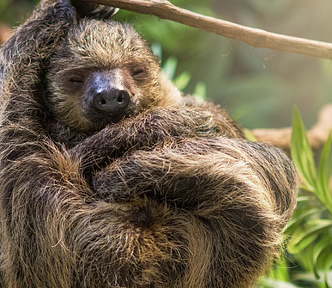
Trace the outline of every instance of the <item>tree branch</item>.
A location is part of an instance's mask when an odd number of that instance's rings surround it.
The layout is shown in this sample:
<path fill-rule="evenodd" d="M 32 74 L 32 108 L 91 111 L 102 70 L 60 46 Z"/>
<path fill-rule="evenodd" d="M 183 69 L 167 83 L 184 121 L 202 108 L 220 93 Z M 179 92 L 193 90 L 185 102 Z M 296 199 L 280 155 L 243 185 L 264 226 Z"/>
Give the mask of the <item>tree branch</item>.
<path fill-rule="evenodd" d="M 308 139 L 310 144 L 315 152 L 319 151 L 327 140 L 329 135 L 332 130 L 332 104 L 328 104 L 321 109 L 318 116 L 318 120 L 316 124 L 309 130 L 307 132 Z M 279 148 L 283 149 L 286 153 L 290 154 L 290 148 L 292 128 L 288 128 L 274 129 L 257 129 L 250 131 L 255 138 L 260 142 L 268 143 Z"/>
<path fill-rule="evenodd" d="M 143 14 L 154 15 L 162 19 L 167 19 L 192 27 L 197 28 L 223 36 L 227 38 L 242 41 L 254 47 L 268 48 L 270 49 L 295 53 L 309 56 L 332 59 L 332 44 L 324 42 L 310 40 L 267 32 L 260 29 L 251 28 L 211 17 L 201 15 L 175 6 L 168 1 L 160 0 L 92 0 L 93 2 L 115 7 Z"/>
<path fill-rule="evenodd" d="M 7 26 L 2 24 L 0 24 L 0 44 L 5 42 L 8 38 L 9 39 L 12 34 L 12 30 Z"/>

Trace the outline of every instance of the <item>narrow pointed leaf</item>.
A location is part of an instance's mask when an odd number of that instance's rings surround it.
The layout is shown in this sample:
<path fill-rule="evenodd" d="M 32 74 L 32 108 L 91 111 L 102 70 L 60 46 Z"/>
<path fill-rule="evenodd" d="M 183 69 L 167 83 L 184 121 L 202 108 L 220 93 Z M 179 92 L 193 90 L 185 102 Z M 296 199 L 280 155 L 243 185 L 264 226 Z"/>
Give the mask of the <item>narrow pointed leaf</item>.
<path fill-rule="evenodd" d="M 318 271 L 320 266 L 319 259 L 322 253 L 325 253 L 327 248 L 332 247 L 332 240 L 329 235 L 325 237 L 320 241 L 316 244 L 315 243 L 313 256 L 314 272 L 315 276 L 318 280 L 320 278 L 319 271 Z"/>
<path fill-rule="evenodd" d="M 316 172 L 314 159 L 312 149 L 308 141 L 305 128 L 299 112 L 297 108 L 294 108 L 293 116 L 293 120 L 291 142 L 291 152 L 292 158 L 302 177 L 303 182 L 307 185 L 308 190 L 313 191 L 314 189 L 316 177 Z"/>
<path fill-rule="evenodd" d="M 303 202 L 312 201 L 316 199 L 314 196 L 298 196 L 297 201 L 298 203 Z"/>
<path fill-rule="evenodd" d="M 289 277 L 286 263 L 283 255 L 282 254 L 280 258 L 278 261 L 272 268 L 270 271 L 269 275 L 269 279 L 273 279 L 281 281 L 288 282 L 289 281 Z"/>
<path fill-rule="evenodd" d="M 310 244 L 319 236 L 326 230 L 331 227 L 332 227 L 332 220 L 316 219 L 315 220 L 311 220 L 307 222 L 303 225 L 298 228 L 294 233 L 291 240 L 289 241 L 288 246 L 288 251 L 293 254 L 297 254 L 298 253 L 305 248 Z"/>
<path fill-rule="evenodd" d="M 248 140 L 252 141 L 253 142 L 257 142 L 257 140 L 251 132 L 250 130 L 246 129 L 244 129 L 245 134 Z"/>
<path fill-rule="evenodd" d="M 173 81 L 175 86 L 181 91 L 182 90 L 187 86 L 191 78 L 191 77 L 190 73 L 186 72 L 184 72 L 181 74 Z"/>
<path fill-rule="evenodd" d="M 198 82 L 196 85 L 193 95 L 198 102 L 205 102 L 206 100 L 206 87 L 205 83 L 201 82 Z"/>
<path fill-rule="evenodd" d="M 331 286 L 329 282 L 328 281 L 329 277 L 328 277 L 330 269 L 332 265 L 332 254 L 330 254 L 328 258 L 325 262 L 324 272 L 326 273 L 324 273 L 325 279 L 325 288 L 330 288 Z"/>
<path fill-rule="evenodd" d="M 304 212 L 297 216 L 292 218 L 288 223 L 287 225 L 284 233 L 287 234 L 293 234 L 294 232 L 303 221 L 313 215 L 321 212 L 325 210 L 325 209 L 318 208 L 314 208 Z"/>
<path fill-rule="evenodd" d="M 169 57 L 166 61 L 163 67 L 164 74 L 171 80 L 174 78 L 175 73 L 177 65 L 177 59 L 174 57 Z"/>
<path fill-rule="evenodd" d="M 331 166 L 332 162 L 331 151 L 331 135 L 329 135 L 328 140 L 325 142 L 324 147 L 321 154 L 317 172 L 318 176 L 317 191 L 316 193 L 317 195 L 325 205 L 331 212 L 332 214 L 332 200 L 331 191 L 329 187 L 330 178 L 331 174 Z"/>

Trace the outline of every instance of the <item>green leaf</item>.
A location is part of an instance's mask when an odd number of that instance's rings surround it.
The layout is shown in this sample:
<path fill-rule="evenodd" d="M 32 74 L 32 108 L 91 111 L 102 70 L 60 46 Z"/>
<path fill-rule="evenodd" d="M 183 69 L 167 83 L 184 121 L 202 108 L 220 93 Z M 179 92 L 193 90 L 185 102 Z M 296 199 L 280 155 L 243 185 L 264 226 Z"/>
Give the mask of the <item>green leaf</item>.
<path fill-rule="evenodd" d="M 244 127 L 244 132 L 248 140 L 252 141 L 253 142 L 257 142 L 257 140 L 254 136 L 250 131 L 249 129 L 245 129 Z"/>
<path fill-rule="evenodd" d="M 288 223 L 285 229 L 285 234 L 293 234 L 296 229 L 300 226 L 305 219 L 317 213 L 319 213 L 325 210 L 325 209 L 318 208 L 314 208 L 300 214 L 293 217 Z"/>
<path fill-rule="evenodd" d="M 194 98 L 198 101 L 197 102 L 201 103 L 206 101 L 206 87 L 205 83 L 201 82 L 198 82 L 196 85 L 195 89 L 193 93 Z"/>
<path fill-rule="evenodd" d="M 177 64 L 177 60 L 176 58 L 171 56 L 171 57 L 168 58 L 164 64 L 163 69 L 165 75 L 171 80 L 175 77 L 174 76 L 176 70 Z"/>
<path fill-rule="evenodd" d="M 325 205 L 329 210 L 332 214 L 332 198 L 331 191 L 329 187 L 331 172 L 332 157 L 331 156 L 331 134 L 330 134 L 327 141 L 325 143 L 321 154 L 317 172 L 318 176 L 317 183 L 317 189 L 316 193 L 319 198 Z"/>
<path fill-rule="evenodd" d="M 311 220 L 307 221 L 304 225 L 300 226 L 294 233 L 291 239 L 288 244 L 288 251 L 292 254 L 296 254 L 300 252 L 309 245 L 319 236 L 326 230 L 331 227 L 332 227 L 332 220 L 318 219 L 314 219 L 316 220 Z"/>
<path fill-rule="evenodd" d="M 161 60 L 162 58 L 162 48 L 160 44 L 161 43 L 155 42 L 153 43 L 152 43 L 151 47 L 153 54 L 158 56 Z"/>
<path fill-rule="evenodd" d="M 332 247 L 332 243 L 330 235 L 328 235 L 325 237 L 317 243 L 315 244 L 314 249 L 313 257 L 313 261 L 314 267 L 313 265 L 315 277 L 318 279 L 320 278 L 319 271 L 318 272 L 321 263 L 322 261 L 319 262 L 319 259 L 325 249 Z M 324 260 L 326 260 L 325 258 Z"/>
<path fill-rule="evenodd" d="M 317 199 L 313 196 L 298 196 L 297 201 L 298 203 L 310 201 L 315 200 Z"/>
<path fill-rule="evenodd" d="M 293 113 L 293 120 L 291 142 L 291 155 L 294 162 L 298 170 L 302 177 L 301 177 L 306 186 L 308 190 L 313 192 L 314 190 L 316 179 L 316 172 L 315 165 L 312 148 L 309 144 L 304 125 L 299 112 L 295 106 Z"/>
<path fill-rule="evenodd" d="M 324 273 L 325 271 L 324 275 L 325 279 L 325 288 L 330 288 L 331 286 L 328 281 L 330 272 L 329 272 L 332 265 L 332 254 L 329 254 L 325 262 Z"/>
<path fill-rule="evenodd" d="M 187 86 L 191 78 L 191 74 L 187 72 L 184 72 L 181 74 L 173 81 L 175 86 L 181 91 L 182 90 Z"/>
<path fill-rule="evenodd" d="M 269 275 L 269 279 L 272 279 L 287 282 L 289 281 L 289 277 L 287 267 L 287 265 L 283 255 L 281 255 L 281 256 L 277 263 L 275 263 L 270 271 Z"/>
<path fill-rule="evenodd" d="M 259 286 L 259 288 L 297 288 L 300 286 L 296 286 L 291 283 L 286 282 L 273 279 L 263 279 L 262 282 L 262 286 Z"/>

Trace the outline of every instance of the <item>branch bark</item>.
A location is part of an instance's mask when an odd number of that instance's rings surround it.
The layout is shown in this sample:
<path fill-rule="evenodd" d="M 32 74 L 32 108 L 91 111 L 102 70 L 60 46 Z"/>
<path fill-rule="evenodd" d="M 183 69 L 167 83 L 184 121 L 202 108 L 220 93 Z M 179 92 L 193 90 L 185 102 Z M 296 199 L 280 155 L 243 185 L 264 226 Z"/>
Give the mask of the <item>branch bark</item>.
<path fill-rule="evenodd" d="M 307 132 L 308 139 L 310 144 L 315 152 L 319 151 L 327 140 L 329 135 L 332 130 L 332 104 L 328 104 L 321 109 L 318 116 L 318 120 L 316 124 L 309 130 Z M 291 134 L 292 130 L 289 126 L 289 128 L 273 129 L 257 129 L 250 131 L 255 138 L 256 138 L 258 142 L 262 142 L 267 143 L 283 149 L 289 156 L 290 152 Z"/>
<path fill-rule="evenodd" d="M 272 33 L 259 29 L 251 28 L 211 17 L 198 14 L 175 6 L 168 1 L 162 0 L 91 0 L 96 3 L 111 6 L 143 14 L 154 15 L 162 19 L 167 19 L 192 27 L 197 28 L 223 36 L 227 38 L 244 42 L 254 47 L 267 48 L 275 50 L 295 53 L 315 57 L 332 59 L 332 44 L 328 43 Z"/>
<path fill-rule="evenodd" d="M 12 34 L 12 30 L 7 26 L 2 24 L 0 24 L 0 44 L 5 42 L 5 41 L 9 39 Z"/>

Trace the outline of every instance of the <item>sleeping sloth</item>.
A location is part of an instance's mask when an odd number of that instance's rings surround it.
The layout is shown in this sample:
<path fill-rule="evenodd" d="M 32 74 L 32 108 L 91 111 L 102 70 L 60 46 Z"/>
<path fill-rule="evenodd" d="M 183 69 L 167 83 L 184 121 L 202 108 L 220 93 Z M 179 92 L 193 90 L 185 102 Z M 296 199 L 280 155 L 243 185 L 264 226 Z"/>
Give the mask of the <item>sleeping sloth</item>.
<path fill-rule="evenodd" d="M 271 146 L 247 141 L 240 127 L 222 110 L 212 104 L 197 104 L 191 97 L 182 97 L 173 85 L 161 72 L 158 61 L 145 41 L 128 25 L 109 20 L 94 19 L 111 13 L 108 8 L 86 4 L 75 1 L 76 8 L 67 0 L 43 0 L 31 16 L 2 47 L 0 57 L 0 86 L 1 106 L 0 129 L 0 212 L 2 227 L 1 238 L 0 285 L 7 288 L 26 287 L 72 288 L 76 287 L 181 288 L 210 288 L 214 287 L 237 288 L 249 287 L 263 274 L 271 261 L 277 255 L 282 239 L 282 230 L 295 208 L 297 189 L 295 168 L 283 152 Z"/>

